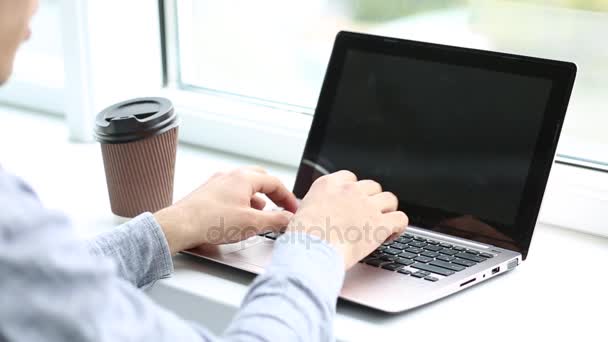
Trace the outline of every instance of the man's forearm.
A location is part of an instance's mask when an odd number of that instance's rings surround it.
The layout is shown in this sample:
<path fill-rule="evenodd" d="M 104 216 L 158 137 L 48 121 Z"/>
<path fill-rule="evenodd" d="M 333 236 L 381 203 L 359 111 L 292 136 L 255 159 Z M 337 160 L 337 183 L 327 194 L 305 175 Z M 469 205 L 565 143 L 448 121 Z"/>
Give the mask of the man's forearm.
<path fill-rule="evenodd" d="M 306 233 L 286 233 L 277 240 L 271 263 L 264 274 L 256 278 L 244 300 L 241 309 L 222 337 L 212 337 L 204 328 L 199 331 L 206 339 L 230 341 L 234 340 L 327 341 L 333 340 L 333 322 L 337 297 L 343 282 L 344 273 L 342 257 L 330 246 L 325 242 Z M 108 256 L 117 262 L 121 277 L 140 287 L 148 285 L 160 278 L 168 276 L 172 270 L 169 248 L 162 234 L 162 229 L 151 214 L 144 214 L 127 223 L 95 238 L 89 245 L 94 254 Z"/>
<path fill-rule="evenodd" d="M 224 337 L 228 340 L 251 341 L 334 341 L 333 326 L 337 298 L 344 279 L 344 262 L 335 249 L 320 239 L 304 233 L 285 233 L 277 240 L 271 263 L 265 273 L 255 280 L 245 298 L 241 309 L 227 330 Z"/>
<path fill-rule="evenodd" d="M 89 249 L 94 255 L 110 257 L 116 262 L 120 276 L 139 288 L 148 286 L 158 279 L 167 277 L 173 272 L 173 266 L 168 244 L 161 228 L 151 213 L 144 213 L 126 223 L 107 232 L 102 233 L 88 242 Z"/>

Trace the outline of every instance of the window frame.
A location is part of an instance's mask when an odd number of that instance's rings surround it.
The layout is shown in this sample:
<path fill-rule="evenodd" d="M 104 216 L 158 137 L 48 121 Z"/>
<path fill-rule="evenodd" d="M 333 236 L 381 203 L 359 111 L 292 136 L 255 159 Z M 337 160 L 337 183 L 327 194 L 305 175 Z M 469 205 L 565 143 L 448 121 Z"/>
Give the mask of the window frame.
<path fill-rule="evenodd" d="M 78 37 L 71 36 L 71 46 L 66 47 L 66 54 L 70 56 L 66 62 L 66 86 L 69 100 L 77 97 L 78 101 L 68 101 L 67 117 L 71 136 L 79 141 L 91 141 L 94 115 L 106 106 L 132 96 L 163 96 L 172 100 L 181 118 L 180 141 L 293 167 L 295 172 L 300 160 L 312 120 L 311 112 L 214 91 L 179 89 L 179 81 L 177 27 L 175 20 L 175 0 L 132 0 L 126 3 L 120 0 L 93 0 L 89 2 L 64 0 L 65 12 L 73 17 L 64 24 L 73 32 L 78 28 Z M 608 207 L 608 172 L 569 165 L 572 161 L 558 156 L 549 180 L 540 215 L 540 221 L 597 235 L 608 236 L 608 210 L 601 210 Z M 104 30 L 107 21 L 94 16 L 109 15 L 118 5 L 123 15 L 111 18 L 115 24 L 133 28 L 133 17 L 139 20 L 137 27 L 146 29 L 117 35 Z M 134 39 L 142 41 L 128 52 L 136 57 L 124 59 L 107 59 L 106 48 L 113 46 L 129 47 Z M 116 88 L 114 78 L 123 80 L 127 85 Z"/>
<path fill-rule="evenodd" d="M 172 100 L 181 117 L 180 140 L 187 143 L 206 147 L 291 166 L 297 166 L 312 122 L 312 112 L 308 113 L 285 106 L 279 106 L 250 98 L 237 96 L 216 91 L 180 87 L 179 47 L 176 0 L 157 0 L 161 17 L 160 37 L 163 48 L 163 96 Z M 199 134 L 205 131 L 209 134 Z"/>
<path fill-rule="evenodd" d="M 55 87 L 25 80 L 14 79 L 2 86 L 0 93 L 0 104 L 4 104 L 19 107 L 31 109 L 53 115 L 60 116 L 64 114 L 64 91 L 63 87 Z M 32 101 L 31 94 L 36 94 L 36 101 Z"/>

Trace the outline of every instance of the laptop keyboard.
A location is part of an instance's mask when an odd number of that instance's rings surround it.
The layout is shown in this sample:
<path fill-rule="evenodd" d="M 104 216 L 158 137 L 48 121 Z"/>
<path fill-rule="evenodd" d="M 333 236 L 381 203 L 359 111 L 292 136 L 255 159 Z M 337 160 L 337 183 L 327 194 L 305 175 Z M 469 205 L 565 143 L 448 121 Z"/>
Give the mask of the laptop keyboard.
<path fill-rule="evenodd" d="M 360 261 L 370 266 L 381 268 L 385 270 L 434 282 L 476 265 L 493 257 L 492 254 L 471 249 L 410 234 L 405 234 L 392 242 L 385 243 L 367 257 Z M 259 234 L 273 240 L 279 237 L 281 233 L 272 233 Z"/>
<path fill-rule="evenodd" d="M 405 234 L 394 241 L 385 243 L 375 251 L 360 262 L 365 264 L 401 274 L 434 282 L 476 265 L 495 256 L 491 254 L 479 251 L 410 234 Z"/>

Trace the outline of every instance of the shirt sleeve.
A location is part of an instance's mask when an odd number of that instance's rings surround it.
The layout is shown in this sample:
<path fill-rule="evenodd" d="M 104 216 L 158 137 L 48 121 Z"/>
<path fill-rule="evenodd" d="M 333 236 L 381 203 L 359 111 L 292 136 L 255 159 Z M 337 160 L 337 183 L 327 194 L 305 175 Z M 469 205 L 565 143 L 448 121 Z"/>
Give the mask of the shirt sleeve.
<path fill-rule="evenodd" d="M 97 236 L 88 242 L 88 249 L 95 255 L 108 257 L 114 260 L 117 266 L 118 273 L 121 277 L 137 287 L 142 288 L 148 287 L 158 280 L 169 276 L 173 271 L 173 265 L 168 244 L 161 227 L 156 221 L 151 213 L 145 213 L 120 226 Z"/>
<path fill-rule="evenodd" d="M 0 237 L 0 340 L 39 341 L 279 341 L 333 341 L 332 320 L 335 314 L 336 297 L 343 279 L 342 261 L 336 251 L 322 241 L 306 235 L 286 234 L 277 241 L 272 262 L 266 273 L 255 280 L 233 322 L 224 334 L 216 336 L 203 327 L 189 323 L 160 307 L 134 286 L 163 275 L 168 268 L 157 273 L 146 263 L 165 262 L 151 255 L 163 254 L 163 244 L 158 238 L 158 224 L 152 224 L 153 217 L 145 215 L 111 233 L 102 240 L 96 240 L 93 254 L 90 247 L 75 235 L 65 215 L 45 209 L 23 183 L 0 173 Z M 129 252 L 110 250 L 113 239 L 133 250 Z M 137 251 L 139 234 L 143 234 L 143 248 L 151 251 Z M 140 273 L 131 268 L 140 264 L 149 269 Z M 120 263 L 121 258 L 146 260 Z M 130 272 L 135 272 L 138 276 L 129 276 Z"/>
<path fill-rule="evenodd" d="M 225 336 L 228 340 L 249 341 L 334 341 L 333 324 L 336 313 L 337 298 L 344 280 L 344 260 L 335 249 L 319 238 L 300 232 L 291 232 L 281 236 L 276 242 L 271 263 L 264 274 L 257 277 L 245 298 L 241 309 L 227 330 Z"/>

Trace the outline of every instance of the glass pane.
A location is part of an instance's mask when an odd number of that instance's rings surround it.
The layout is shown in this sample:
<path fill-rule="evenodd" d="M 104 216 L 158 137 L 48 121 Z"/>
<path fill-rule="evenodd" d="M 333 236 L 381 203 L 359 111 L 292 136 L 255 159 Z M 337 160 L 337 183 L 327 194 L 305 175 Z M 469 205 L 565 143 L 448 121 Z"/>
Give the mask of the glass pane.
<path fill-rule="evenodd" d="M 425 1 L 403 0 L 313 0 L 301 1 L 271 0 L 263 1 L 241 0 L 177 0 L 180 75 L 182 86 L 207 89 L 307 108 L 311 113 L 316 103 L 335 35 L 341 29 L 461 46 L 503 51 L 571 61 L 578 63 L 579 73 L 559 150 L 562 155 L 608 165 L 608 103 L 605 99 L 608 91 L 608 45 L 604 42 L 608 36 L 608 0 L 435 0 Z"/>

